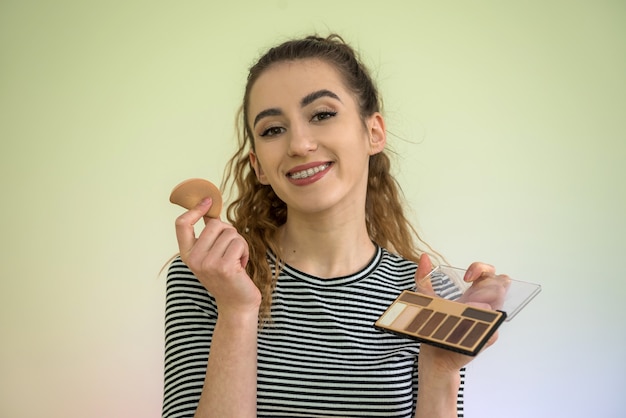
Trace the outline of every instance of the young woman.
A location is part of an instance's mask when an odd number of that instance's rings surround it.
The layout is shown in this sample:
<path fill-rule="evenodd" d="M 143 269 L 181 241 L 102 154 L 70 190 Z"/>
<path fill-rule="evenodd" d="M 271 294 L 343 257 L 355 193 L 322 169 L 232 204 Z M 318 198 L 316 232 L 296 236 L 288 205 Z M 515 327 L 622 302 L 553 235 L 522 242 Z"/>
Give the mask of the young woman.
<path fill-rule="evenodd" d="M 327 38 L 311 37 L 289 41 L 269 50 L 250 70 L 241 112 L 240 148 L 226 168 L 239 194 L 229 208 L 228 223 L 205 217 L 213 201 L 207 199 L 175 220 L 180 256 L 169 268 L 167 289 L 164 417 L 455 417 L 462 414 L 462 369 L 472 358 L 376 330 L 372 324 L 405 288 L 448 298 L 457 298 L 460 293 L 449 279 L 422 280 L 433 268 L 419 238 L 403 214 L 403 207 L 385 150 L 386 132 L 377 89 L 353 50 L 336 35 Z M 464 279 L 473 283 L 463 301 L 487 308 L 499 300 L 507 280 L 487 264 L 473 263 Z M 193 226 L 204 217 L 206 225 L 196 238 Z"/>

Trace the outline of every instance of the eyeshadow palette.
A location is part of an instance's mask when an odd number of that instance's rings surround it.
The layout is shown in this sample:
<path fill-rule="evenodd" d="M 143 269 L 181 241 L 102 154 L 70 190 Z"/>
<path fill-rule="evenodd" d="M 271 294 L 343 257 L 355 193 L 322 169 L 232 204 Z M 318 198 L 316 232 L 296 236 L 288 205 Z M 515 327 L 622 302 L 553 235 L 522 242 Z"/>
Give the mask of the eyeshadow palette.
<path fill-rule="evenodd" d="M 507 314 L 502 311 L 495 311 L 476 308 L 462 303 L 430 296 L 407 290 L 398 297 L 375 323 L 375 328 L 409 337 L 419 341 L 472 356 L 476 355 L 505 319 Z"/>
<path fill-rule="evenodd" d="M 501 306 L 496 310 L 481 309 L 460 302 L 425 295 L 417 292 L 406 290 L 394 301 L 374 324 L 376 328 L 417 340 L 421 342 L 469 355 L 475 356 L 504 321 L 509 321 L 523 309 L 541 290 L 541 285 L 515 280 L 510 280 Z M 433 279 L 437 276 L 447 276 L 462 293 L 471 285 L 462 280 L 466 270 L 448 266 L 438 266 L 428 275 Z"/>

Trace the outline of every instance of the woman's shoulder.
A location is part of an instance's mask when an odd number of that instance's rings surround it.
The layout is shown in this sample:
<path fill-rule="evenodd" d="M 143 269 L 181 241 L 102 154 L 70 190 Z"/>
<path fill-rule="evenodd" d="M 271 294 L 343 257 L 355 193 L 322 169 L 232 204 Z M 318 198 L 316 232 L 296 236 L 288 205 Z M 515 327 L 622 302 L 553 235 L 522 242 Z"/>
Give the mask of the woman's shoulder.
<path fill-rule="evenodd" d="M 198 284 L 198 285 L 202 286 L 195 276 L 191 270 L 182 260 L 180 256 L 176 256 L 170 263 L 167 270 L 167 282 L 179 282 L 186 283 L 192 285 Z"/>
<path fill-rule="evenodd" d="M 418 264 L 397 254 L 391 252 L 383 248 L 382 251 L 381 264 L 383 270 L 388 270 L 390 274 L 393 274 L 401 280 L 405 285 L 410 284 L 409 288 L 415 288 L 414 277 Z M 431 276 L 431 281 L 433 289 L 438 296 L 447 299 L 456 299 L 461 296 L 462 291 L 454 282 L 450 277 L 438 271 L 434 271 Z"/>
<path fill-rule="evenodd" d="M 380 261 L 378 265 L 393 269 L 400 272 L 405 271 L 413 274 L 417 268 L 417 263 L 402 256 L 392 252 L 385 248 L 379 246 L 380 256 Z"/>
<path fill-rule="evenodd" d="M 379 247 L 377 259 L 373 264 L 370 278 L 376 281 L 382 286 L 388 286 L 395 291 L 409 289 L 414 286 L 414 277 L 417 267 L 416 263 L 390 251 L 384 248 Z"/>
<path fill-rule="evenodd" d="M 167 283 L 166 287 L 168 299 L 182 298 L 195 300 L 198 303 L 205 305 L 212 305 L 213 299 L 206 289 L 187 265 L 182 260 L 178 255 L 169 265 L 167 273 Z"/>

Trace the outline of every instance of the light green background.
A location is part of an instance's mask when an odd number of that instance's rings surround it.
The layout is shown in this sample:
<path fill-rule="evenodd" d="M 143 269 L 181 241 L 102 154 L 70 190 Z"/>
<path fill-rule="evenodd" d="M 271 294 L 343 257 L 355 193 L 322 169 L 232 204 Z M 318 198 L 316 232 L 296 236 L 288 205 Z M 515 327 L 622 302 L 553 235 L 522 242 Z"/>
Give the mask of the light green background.
<path fill-rule="evenodd" d="M 464 266 L 475 260 L 487 261 L 517 279 L 542 283 L 544 291 L 513 321 L 502 328 L 500 341 L 469 366 L 466 395 L 466 417 L 620 417 L 625 375 L 624 241 L 626 230 L 626 6 L 623 1 L 286 1 L 88 1 L 0 0 L 0 158 L 1 167 L 0 360 L 0 417 L 153 417 L 159 414 L 161 398 L 164 277 L 157 277 L 161 265 L 177 250 L 172 223 L 180 211 L 166 201 L 171 187 L 187 177 L 206 177 L 219 183 L 225 160 L 233 150 L 234 115 L 241 97 L 247 68 L 264 48 L 294 35 L 335 30 L 360 49 L 383 91 L 392 147 L 397 151 L 396 171 L 423 236 L 455 265 Z"/>

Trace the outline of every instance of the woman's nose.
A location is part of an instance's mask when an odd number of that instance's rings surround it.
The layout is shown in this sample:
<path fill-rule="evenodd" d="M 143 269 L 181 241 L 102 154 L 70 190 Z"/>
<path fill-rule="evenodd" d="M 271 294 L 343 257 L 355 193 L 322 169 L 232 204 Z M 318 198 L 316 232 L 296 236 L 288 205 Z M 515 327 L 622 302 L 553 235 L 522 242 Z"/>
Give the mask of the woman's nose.
<path fill-rule="evenodd" d="M 302 156 L 316 150 L 318 145 L 310 130 L 305 126 L 292 126 L 289 142 L 288 155 L 291 156 Z"/>

